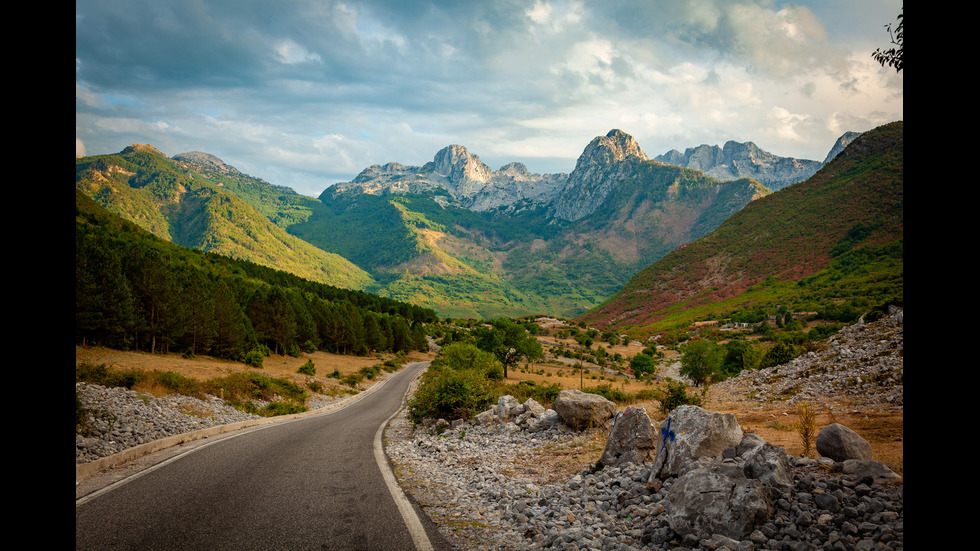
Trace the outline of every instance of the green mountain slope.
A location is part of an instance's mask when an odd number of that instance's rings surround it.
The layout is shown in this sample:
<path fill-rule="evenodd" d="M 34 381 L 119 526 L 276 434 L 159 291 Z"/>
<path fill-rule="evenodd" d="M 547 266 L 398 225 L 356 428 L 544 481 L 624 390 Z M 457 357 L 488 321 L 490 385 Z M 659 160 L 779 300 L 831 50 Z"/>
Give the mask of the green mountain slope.
<path fill-rule="evenodd" d="M 288 231 L 323 249 L 339 253 L 371 273 L 380 286 L 373 289 L 382 295 L 430 307 L 444 315 L 456 317 L 489 317 L 547 313 L 573 317 L 619 290 L 633 273 L 680 245 L 705 234 L 750 201 L 769 192 L 751 179 L 720 183 L 695 171 L 648 161 L 630 160 L 624 172 L 630 176 L 616 183 L 600 208 L 587 217 L 571 223 L 551 216 L 546 207 L 474 211 L 441 202 L 437 193 L 373 194 L 328 188 L 320 197 L 326 209 L 315 209 L 306 221 L 290 226 Z"/>
<path fill-rule="evenodd" d="M 311 281 L 277 269 L 173 244 L 104 209 L 82 191 L 76 188 L 75 253 L 75 331 L 77 343 L 147 351 L 176 350 L 192 354 L 203 353 L 258 364 L 264 354 L 284 352 L 292 355 L 317 350 L 363 355 L 372 352 L 392 352 L 428 349 L 422 325 L 438 320 L 433 311 L 362 292 Z"/>
<path fill-rule="evenodd" d="M 185 164 L 178 164 L 150 146 L 136 144 L 117 154 L 76 158 L 76 187 L 113 213 L 133 222 L 161 238 L 182 246 L 195 248 L 287 271 L 311 280 L 352 289 L 364 289 L 374 284 L 370 275 L 339 255 L 321 250 L 289 234 L 270 220 L 271 210 L 265 216 L 241 198 L 236 193 L 259 197 L 272 187 L 256 179 L 237 178 L 227 175 L 216 178 L 204 174 Z M 275 206 L 276 217 L 292 222 L 307 215 L 300 199 L 291 210 L 281 205 Z"/>
<path fill-rule="evenodd" d="M 847 302 L 867 304 L 889 297 L 902 297 L 903 279 L 903 123 L 897 121 L 864 134 L 806 182 L 799 183 L 752 202 L 705 237 L 681 247 L 636 274 L 618 293 L 579 318 L 592 325 L 629 330 L 639 337 L 687 324 L 696 319 L 716 319 L 745 311 L 782 305 L 801 310 L 828 310 Z"/>

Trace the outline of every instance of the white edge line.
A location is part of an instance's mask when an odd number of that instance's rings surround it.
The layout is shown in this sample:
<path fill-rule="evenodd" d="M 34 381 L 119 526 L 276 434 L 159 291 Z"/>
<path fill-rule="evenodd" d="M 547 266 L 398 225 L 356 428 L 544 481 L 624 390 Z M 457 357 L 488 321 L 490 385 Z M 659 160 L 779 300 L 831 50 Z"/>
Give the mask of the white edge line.
<path fill-rule="evenodd" d="M 390 421 L 398 415 L 402 408 L 400 406 L 388 419 L 383 422 L 376 433 L 374 441 L 374 451 L 376 460 L 391 494 L 404 520 L 418 551 L 430 551 L 434 549 L 422 524 L 415 510 L 398 483 L 388 464 L 383 445 L 383 433 Z"/>
<path fill-rule="evenodd" d="M 76 508 L 102 495 L 120 487 L 183 457 L 224 440 L 234 438 L 258 430 L 284 424 L 313 416 L 328 415 L 349 407 L 379 388 L 393 377 L 386 377 L 355 395 L 325 408 L 321 411 L 315 411 L 292 415 L 280 421 L 246 428 L 218 435 L 208 442 L 191 448 L 174 456 L 111 483 L 104 487 L 76 499 L 75 504 Z M 382 474 L 387 474 L 383 467 Z M 388 422 L 382 425 L 382 430 Z"/>

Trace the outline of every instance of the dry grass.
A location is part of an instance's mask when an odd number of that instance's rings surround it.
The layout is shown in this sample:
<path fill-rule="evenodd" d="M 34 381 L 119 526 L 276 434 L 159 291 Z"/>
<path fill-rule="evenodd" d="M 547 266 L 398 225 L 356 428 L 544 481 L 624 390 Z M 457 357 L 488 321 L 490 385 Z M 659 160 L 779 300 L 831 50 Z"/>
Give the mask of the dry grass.
<path fill-rule="evenodd" d="M 254 368 L 242 363 L 205 356 L 198 356 L 192 359 L 183 358 L 181 354 L 152 354 L 143 352 L 121 351 L 98 347 L 76 346 L 76 365 L 83 363 L 98 365 L 103 364 L 120 369 L 138 369 L 148 371 L 169 371 L 201 381 L 222 377 L 239 372 L 257 372 L 276 378 L 286 379 L 305 387 L 311 379 L 323 386 L 322 394 L 331 394 L 346 390 L 346 386 L 338 380 L 326 376 L 337 370 L 342 375 L 355 373 L 362 368 L 375 365 L 395 356 L 391 354 L 360 357 L 338 355 L 321 352 L 303 354 L 299 357 L 273 355 L 265 358 L 262 368 Z M 314 378 L 296 372 L 308 360 L 313 360 L 316 370 Z M 167 395 L 167 391 L 160 386 L 148 386 L 133 389 L 157 396 Z M 415 352 L 407 356 L 412 361 L 432 359 L 434 354 L 424 354 Z M 362 386 L 373 382 L 365 380 Z"/>
<path fill-rule="evenodd" d="M 377 365 L 393 355 L 363 357 L 343 356 L 319 352 L 298 357 L 282 356 L 267 357 L 261 370 L 244 364 L 202 356 L 188 360 L 177 354 L 153 354 L 112 350 L 103 348 L 76 346 L 76 363 L 106 364 L 112 367 L 176 372 L 201 381 L 241 371 L 257 371 L 270 376 L 285 378 L 305 386 L 310 378 L 296 372 L 308 359 L 312 359 L 316 367 L 315 381 L 323 385 L 325 395 L 346 390 L 341 382 L 326 376 L 335 370 L 343 374 L 355 373 L 363 367 Z M 840 423 L 855 431 L 871 444 L 874 458 L 901 475 L 903 471 L 903 411 L 891 412 L 862 411 L 849 407 L 845 397 L 814 403 L 817 431 L 834 422 Z M 803 446 L 795 427 L 798 420 L 796 407 L 784 404 L 760 404 L 744 397 L 724 395 L 712 390 L 704 407 L 711 410 L 735 414 L 744 431 L 757 433 L 767 441 L 794 455 L 803 455 Z M 613 388 L 633 394 L 641 390 L 656 388 L 657 383 L 642 382 L 601 374 L 597 366 L 591 365 L 581 378 L 576 366 L 551 362 L 531 364 L 526 373 L 520 368 L 511 368 L 506 382 L 515 383 L 521 380 L 532 380 L 540 384 L 557 384 L 566 389 L 611 384 Z M 575 446 L 551 451 L 538 459 L 572 473 L 597 460 L 601 454 L 605 435 L 598 431 Z M 656 424 L 660 419 L 659 404 L 654 401 L 640 401 L 633 404 L 644 408 Z M 621 345 L 609 352 L 619 351 L 625 358 L 635 355 L 642 347 Z M 434 353 L 413 353 L 408 356 L 413 361 L 430 360 Z M 145 388 L 138 391 L 160 396 L 163 389 Z M 544 340 L 556 341 L 552 335 Z"/>
<path fill-rule="evenodd" d="M 903 476 L 903 449 L 904 411 L 868 411 L 853 407 L 846 396 L 825 399 L 819 403 L 813 403 L 815 430 L 814 437 L 823 428 L 835 422 L 842 424 L 855 431 L 871 444 L 873 459 L 883 463 L 897 473 Z M 800 456 L 804 454 L 804 445 L 796 428 L 799 419 L 796 407 L 783 403 L 761 404 L 744 396 L 735 396 L 718 392 L 710 388 L 704 408 L 735 415 L 744 431 L 756 433 L 772 444 L 783 448 L 792 455 Z M 509 371 L 508 383 L 530 378 L 537 383 L 558 384 L 563 388 L 579 388 L 581 384 L 586 388 L 608 383 L 614 388 L 633 394 L 641 390 L 650 390 L 658 387 L 659 383 L 643 382 L 600 374 L 599 366 L 585 364 L 587 369 L 582 379 L 575 365 L 556 365 L 551 362 L 545 364 L 533 364 L 529 374 L 515 368 Z M 603 449 L 600 445 L 597 450 L 585 450 L 578 456 L 558 450 L 558 462 L 572 457 L 579 462 L 579 468 L 598 459 Z M 655 401 L 637 401 L 633 405 L 644 408 L 656 424 L 660 419 L 659 404 Z M 641 345 L 611 347 L 609 354 L 618 352 L 628 359 L 641 351 Z M 551 335 L 538 339 L 547 342 L 559 342 L 568 347 L 577 345 L 573 339 L 560 340 Z M 817 456 L 816 450 L 811 447 L 810 456 Z M 677 353 L 669 351 L 668 359 Z"/>

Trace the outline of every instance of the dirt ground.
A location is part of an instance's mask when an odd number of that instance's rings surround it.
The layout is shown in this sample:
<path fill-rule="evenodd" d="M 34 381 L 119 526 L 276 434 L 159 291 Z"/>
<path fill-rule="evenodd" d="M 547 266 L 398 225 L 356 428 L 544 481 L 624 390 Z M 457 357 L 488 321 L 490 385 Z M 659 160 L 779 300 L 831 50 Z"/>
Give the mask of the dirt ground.
<path fill-rule="evenodd" d="M 152 354 L 144 352 L 123 351 L 97 347 L 76 346 L 76 365 L 83 363 L 98 365 L 104 364 L 117 369 L 140 369 L 148 371 L 170 371 L 202 381 L 226 376 L 235 372 L 250 371 L 261 373 L 276 378 L 283 378 L 304 385 L 309 381 L 310 377 L 297 373 L 298 369 L 310 359 L 315 363 L 316 375 L 312 378 L 328 389 L 344 387 L 338 379 L 326 377 L 336 369 L 343 375 L 356 372 L 363 367 L 373 366 L 396 356 L 392 354 L 379 354 L 361 357 L 330 354 L 325 352 L 305 353 L 298 357 L 273 355 L 265 358 L 262 368 L 254 368 L 241 363 L 204 356 L 187 359 L 178 354 Z M 414 352 L 408 355 L 410 361 L 431 360 L 435 355 L 431 353 L 425 354 Z M 138 391 L 156 393 L 155 389 L 137 389 Z M 372 382 L 364 380 L 361 387 L 368 385 Z"/>
<path fill-rule="evenodd" d="M 253 368 L 240 363 L 203 356 L 188 360 L 177 354 L 156 354 L 112 350 L 103 348 L 76 346 L 76 363 L 106 364 L 112 367 L 176 372 L 200 380 L 224 376 L 237 371 L 255 371 L 304 383 L 309 379 L 296 371 L 311 358 L 316 368 L 315 379 L 327 388 L 340 388 L 342 383 L 326 376 L 337 369 L 342 374 L 353 373 L 364 367 L 381 363 L 394 355 L 376 355 L 364 357 L 343 356 L 319 352 L 298 357 L 282 356 L 266 357 L 262 368 Z M 843 400 L 828 399 L 816 406 L 816 431 L 836 421 L 852 429 L 871 443 L 874 458 L 903 476 L 903 411 L 891 412 L 860 411 L 849 409 Z M 801 438 L 795 427 L 798 419 L 796 409 L 782 404 L 761 404 L 743 397 L 722 394 L 710 388 L 705 408 L 735 414 L 744 431 L 757 433 L 767 441 L 797 456 L 804 454 Z M 630 381 L 602 373 L 596 365 L 581 374 L 575 365 L 557 364 L 553 361 L 509 369 L 507 382 L 513 383 L 525 379 L 548 384 L 558 383 L 562 388 L 569 389 L 607 384 L 630 393 L 653 388 L 657 383 Z M 604 435 L 585 436 L 572 447 L 552 450 L 550 461 L 566 462 L 572 472 L 599 458 L 604 444 Z M 654 400 L 632 404 L 644 408 L 655 423 L 659 422 L 658 404 Z M 614 348 L 626 357 L 639 353 L 640 347 L 624 346 Z M 411 361 L 431 360 L 435 354 L 430 352 L 409 354 Z M 810 456 L 816 457 L 814 432 Z M 152 393 L 154 389 L 136 389 Z"/>
<path fill-rule="evenodd" d="M 873 459 L 882 462 L 898 474 L 903 475 L 903 444 L 904 412 L 900 409 L 896 411 L 865 411 L 849 406 L 848 397 L 827 397 L 814 405 L 816 416 L 815 430 L 812 435 L 809 456 L 816 457 L 815 440 L 819 430 L 835 422 L 854 430 L 871 444 Z M 758 434 L 771 444 L 782 447 L 789 453 L 796 456 L 804 455 L 802 439 L 796 428 L 799 417 L 795 407 L 782 403 L 760 403 L 745 397 L 725 393 L 715 388 L 709 388 L 705 408 L 714 411 L 734 414 L 744 431 Z M 568 365 L 556 365 L 552 362 L 532 364 L 526 371 L 512 369 L 509 373 L 510 380 L 531 379 L 537 382 L 558 383 L 564 388 L 586 388 L 610 383 L 614 388 L 635 394 L 639 390 L 655 388 L 658 383 L 626 381 L 619 377 L 603 374 L 598 366 L 586 364 L 586 371 L 582 374 L 577 368 L 577 363 L 567 359 Z M 608 347 L 609 354 L 620 353 L 623 357 L 630 358 L 642 350 L 643 346 L 632 344 Z M 632 404 L 644 408 L 655 423 L 660 421 L 659 404 L 653 400 Z M 567 347 L 578 346 L 573 339 L 558 339 L 553 335 L 539 338 L 547 351 L 549 342 L 559 342 Z M 583 441 L 580 451 L 589 448 L 588 442 Z M 677 353 L 667 350 L 667 358 Z"/>

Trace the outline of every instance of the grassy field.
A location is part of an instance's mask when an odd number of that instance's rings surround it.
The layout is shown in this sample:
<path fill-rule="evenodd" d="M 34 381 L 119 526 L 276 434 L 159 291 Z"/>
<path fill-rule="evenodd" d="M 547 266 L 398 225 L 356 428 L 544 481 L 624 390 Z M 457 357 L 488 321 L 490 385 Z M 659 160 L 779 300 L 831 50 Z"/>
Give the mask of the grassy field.
<path fill-rule="evenodd" d="M 171 371 L 202 381 L 244 371 L 258 372 L 271 377 L 283 378 L 305 386 L 312 378 L 296 373 L 309 359 L 315 363 L 316 374 L 312 379 L 322 385 L 324 394 L 342 394 L 354 392 L 349 385 L 328 375 L 336 370 L 342 375 L 357 373 L 362 368 L 380 364 L 394 355 L 378 355 L 362 357 L 336 355 L 320 352 L 295 357 L 274 355 L 266 358 L 262 368 L 255 368 L 239 363 L 202 356 L 187 360 L 177 354 L 153 354 L 76 346 L 76 364 L 105 364 L 112 368 L 154 371 Z M 707 392 L 706 409 L 735 414 L 744 431 L 757 433 L 770 443 L 784 448 L 790 454 L 801 455 L 804 448 L 795 427 L 798 418 L 796 409 L 781 403 L 760 404 L 743 396 L 726 394 L 712 386 Z M 817 407 L 816 430 L 836 421 L 849 427 L 871 443 L 874 458 L 903 474 L 903 412 L 876 412 L 849 410 L 840 406 L 846 397 L 841 397 L 840 403 L 830 397 Z M 557 384 L 566 389 L 588 388 L 606 384 L 630 394 L 656 388 L 660 383 L 631 380 L 606 372 L 594 364 L 584 364 L 585 371 L 578 370 L 578 360 L 545 356 L 547 360 L 508 370 L 507 384 L 529 379 L 539 384 Z M 566 462 L 573 471 L 597 460 L 605 443 L 605 434 L 596 433 L 577 439 L 576 445 L 554 450 L 552 461 Z M 660 422 L 659 404 L 652 400 L 634 400 L 631 405 L 644 407 L 654 423 Z M 631 357 L 641 350 L 641 345 L 612 346 L 608 353 Z M 550 343 L 560 343 L 569 348 L 576 343 L 571 339 L 560 340 L 552 335 L 540 337 L 547 352 Z M 408 361 L 432 360 L 435 353 L 410 353 Z M 136 391 L 159 395 L 163 389 L 136 387 Z M 357 386 L 362 389 L 374 381 L 364 380 Z M 668 366 L 663 374 L 676 376 Z M 835 404 L 836 414 L 831 414 L 828 406 Z M 668 360 L 675 353 L 667 351 Z M 816 450 L 811 450 L 810 456 L 816 456 Z"/>

